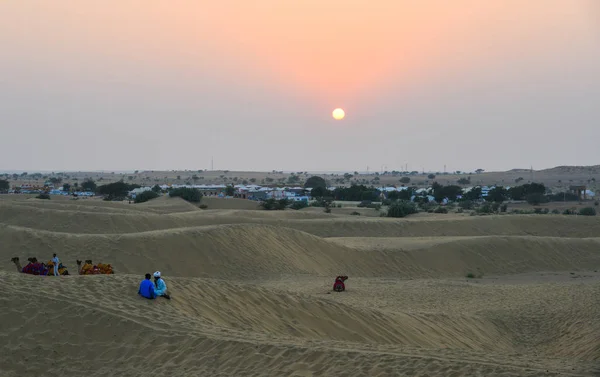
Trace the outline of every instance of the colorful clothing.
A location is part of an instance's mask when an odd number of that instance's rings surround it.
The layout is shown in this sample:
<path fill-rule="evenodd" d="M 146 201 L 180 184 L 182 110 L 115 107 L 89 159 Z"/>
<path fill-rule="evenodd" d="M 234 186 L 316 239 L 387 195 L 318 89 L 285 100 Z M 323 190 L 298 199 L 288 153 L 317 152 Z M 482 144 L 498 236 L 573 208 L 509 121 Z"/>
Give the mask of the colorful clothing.
<path fill-rule="evenodd" d="M 138 289 L 138 294 L 142 296 L 149 299 L 153 299 L 157 296 L 155 292 L 154 285 L 151 280 L 145 279 L 140 284 L 139 291 Z"/>
<path fill-rule="evenodd" d="M 156 288 L 155 292 L 157 296 L 162 296 L 166 294 L 167 288 L 166 284 L 162 278 L 160 278 L 156 280 Z"/>

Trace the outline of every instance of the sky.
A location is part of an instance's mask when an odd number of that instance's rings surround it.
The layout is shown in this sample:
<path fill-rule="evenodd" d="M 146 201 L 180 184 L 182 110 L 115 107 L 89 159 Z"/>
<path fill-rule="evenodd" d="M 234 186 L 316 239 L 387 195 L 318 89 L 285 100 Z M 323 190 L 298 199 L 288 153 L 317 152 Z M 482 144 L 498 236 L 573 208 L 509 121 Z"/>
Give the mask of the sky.
<path fill-rule="evenodd" d="M 0 170 L 53 171 L 211 169 L 211 158 L 216 169 L 255 171 L 315 171 L 414 170 L 437 171 L 507 170 L 514 168 L 548 168 L 560 165 L 590 165 L 600 163 L 600 0 L 377 0 L 222 0 L 216 1 L 194 0 L 1 0 L 0 9 Z M 346 118 L 337 122 L 330 114 L 338 106 L 345 110 Z"/>

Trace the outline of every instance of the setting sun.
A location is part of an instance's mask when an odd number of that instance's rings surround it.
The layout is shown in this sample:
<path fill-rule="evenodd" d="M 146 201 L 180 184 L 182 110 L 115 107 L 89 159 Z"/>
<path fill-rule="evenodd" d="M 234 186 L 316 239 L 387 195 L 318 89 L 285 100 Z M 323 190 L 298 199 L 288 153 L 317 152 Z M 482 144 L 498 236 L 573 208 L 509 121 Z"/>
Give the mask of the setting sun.
<path fill-rule="evenodd" d="M 340 120 L 344 118 L 345 117 L 345 113 L 343 109 L 340 108 L 336 108 L 332 113 L 333 118 L 337 120 Z"/>

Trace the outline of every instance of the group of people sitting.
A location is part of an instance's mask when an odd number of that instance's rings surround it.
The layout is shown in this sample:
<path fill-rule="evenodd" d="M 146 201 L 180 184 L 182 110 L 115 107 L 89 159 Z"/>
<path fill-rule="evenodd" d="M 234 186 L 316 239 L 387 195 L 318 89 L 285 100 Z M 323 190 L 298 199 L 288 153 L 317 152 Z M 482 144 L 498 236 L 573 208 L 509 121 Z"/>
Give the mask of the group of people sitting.
<path fill-rule="evenodd" d="M 145 274 L 145 279 L 141 282 L 139 287 L 138 294 L 143 297 L 149 299 L 154 299 L 158 297 L 163 297 L 170 300 L 170 296 L 167 292 L 167 287 L 165 281 L 162 279 L 160 271 L 156 271 L 152 276 L 149 272 Z M 151 280 L 153 275 L 154 279 L 154 282 Z"/>

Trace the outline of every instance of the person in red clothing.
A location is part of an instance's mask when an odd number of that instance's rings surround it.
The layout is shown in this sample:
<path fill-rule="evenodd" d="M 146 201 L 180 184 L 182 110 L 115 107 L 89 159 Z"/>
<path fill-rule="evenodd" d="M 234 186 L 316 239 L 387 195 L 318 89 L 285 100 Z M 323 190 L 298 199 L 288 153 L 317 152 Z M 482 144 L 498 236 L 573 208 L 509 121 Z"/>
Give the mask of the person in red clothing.
<path fill-rule="evenodd" d="M 345 291 L 345 283 L 344 283 L 348 278 L 348 276 L 347 276 L 339 275 L 341 276 L 337 276 L 334 283 L 333 288 L 334 291 L 339 292 Z"/>

